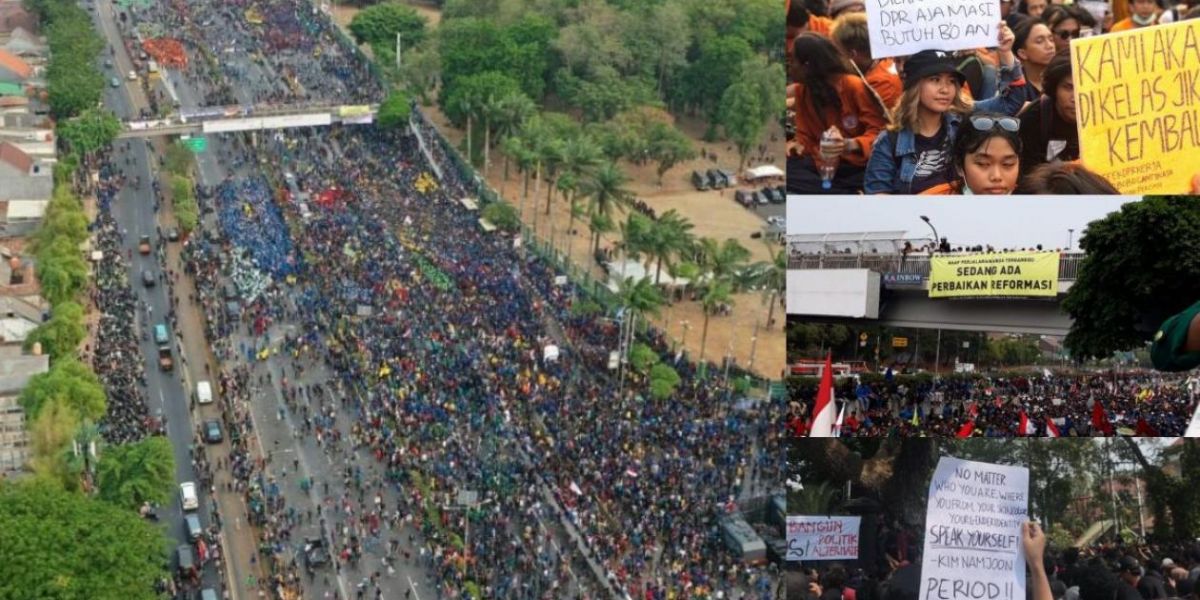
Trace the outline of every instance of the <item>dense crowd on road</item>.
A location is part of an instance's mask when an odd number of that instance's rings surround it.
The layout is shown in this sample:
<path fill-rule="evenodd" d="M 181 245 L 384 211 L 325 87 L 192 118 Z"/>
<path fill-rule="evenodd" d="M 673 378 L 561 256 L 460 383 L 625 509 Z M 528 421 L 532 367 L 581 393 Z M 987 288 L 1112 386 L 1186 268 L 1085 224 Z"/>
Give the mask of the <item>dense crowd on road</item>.
<path fill-rule="evenodd" d="M 1006 378 L 948 378 L 933 382 L 907 385 L 894 380 L 863 384 L 848 376 L 836 385 L 835 397 L 846 405 L 842 436 L 964 436 L 1007 437 L 1019 435 L 1022 412 L 1036 435 L 1094 436 L 1118 433 L 1168 437 L 1182 435 L 1196 410 L 1196 392 L 1200 383 L 1192 377 L 1143 372 L 1107 374 L 1046 374 Z M 794 399 L 792 426 L 795 431 L 804 431 L 815 400 L 815 390 L 805 388 Z"/>
<path fill-rule="evenodd" d="M 189 270 L 195 270 L 212 335 L 226 329 L 213 324 L 226 323 L 259 342 L 218 343 L 219 356 L 254 365 L 264 356 L 282 356 L 294 379 L 309 369 L 325 368 L 335 375 L 329 401 L 299 403 L 305 431 L 336 457 L 345 444 L 373 455 L 386 475 L 373 479 L 346 465 L 360 498 L 333 498 L 335 531 L 349 531 L 332 546 L 337 561 L 352 561 L 379 536 L 378 521 L 389 518 L 416 524 L 427 544 L 411 553 L 433 572 L 449 597 L 471 582 L 502 597 L 544 597 L 586 575 L 584 566 L 538 542 L 538 519 L 565 519 L 580 535 L 583 551 L 602 565 L 613 585 L 641 595 L 770 587 L 767 572 L 742 568 L 727 556 L 714 532 L 714 521 L 751 481 L 778 481 L 780 435 L 770 427 L 771 412 L 740 413 L 730 409 L 725 390 L 712 379 L 702 381 L 686 361 L 676 364 L 685 383 L 671 403 L 648 402 L 643 380 L 618 391 L 616 381 L 601 375 L 615 331 L 605 320 L 572 316 L 568 308 L 581 291 L 554 285 L 554 272 L 540 260 L 515 253 L 509 238 L 482 232 L 453 189 L 423 194 L 413 186 L 425 169 L 414 139 L 369 129 L 341 130 L 273 138 L 271 152 L 283 157 L 300 193 L 314 195 L 332 187 L 353 191 L 330 206 L 316 206 L 296 243 L 297 283 L 288 287 L 281 278 L 231 322 L 225 319 L 217 281 L 218 247 L 201 237 L 188 240 Z M 430 511 L 463 486 L 478 489 L 487 508 L 474 513 L 469 549 L 461 548 L 462 513 Z M 266 340 L 273 324 L 301 324 L 275 348 Z M 341 409 L 356 415 L 346 438 L 334 422 Z M 557 362 L 543 361 L 542 348 L 552 343 L 566 346 Z M 219 214 L 238 198 L 217 195 L 212 209 Z M 650 340 L 666 361 L 674 360 L 661 336 Z M 236 235 L 268 235 L 266 230 L 244 229 Z M 354 318 L 364 306 L 372 318 Z M 294 204 L 284 210 L 299 220 Z M 394 501 L 387 488 L 401 492 Z"/>
<path fill-rule="evenodd" d="M 744 567 L 725 551 L 715 521 L 751 492 L 763 493 L 781 479 L 783 412 L 776 405 L 740 411 L 723 382 L 675 356 L 657 332 L 646 341 L 679 371 L 683 383 L 668 401 L 651 401 L 646 380 L 628 376 L 622 387 L 605 369 L 617 332 L 609 319 L 574 315 L 570 309 L 583 290 L 554 284 L 556 273 L 540 259 L 513 248 L 511 237 L 480 230 L 476 215 L 457 201 L 472 194 L 419 110 L 414 118 L 439 169 L 426 164 L 415 137 L 368 127 L 319 129 L 260 136 L 257 152 L 241 143 L 220 156 L 225 165 L 267 164 L 266 180 L 233 180 L 197 190 L 202 214 L 216 216 L 216 229 L 193 232 L 183 252 L 206 318 L 210 345 L 224 366 L 215 374 L 228 430 L 240 435 L 228 464 L 214 466 L 232 473 L 261 535 L 260 559 L 269 559 L 274 587 L 306 585 L 296 562 L 296 527 L 320 522 L 337 572 L 364 576 L 358 595 L 381 592 L 376 580 L 398 560 L 422 567 L 437 583 L 441 597 L 458 597 L 475 587 L 487 598 L 601 598 L 609 587 L 649 600 L 683 596 L 770 597 L 776 580 L 773 569 Z M 235 89 L 261 103 L 302 103 L 319 97 L 346 103 L 378 100 L 380 85 L 351 51 L 338 48 L 328 19 L 309 15 L 309 5 L 279 1 L 253 7 L 275 30 L 264 44 L 244 20 L 249 4 L 163 4 L 140 13 L 181 33 L 189 52 L 254 49 L 250 62 L 220 61 L 220 74 L 189 68 L 186 76 L 212 104 L 238 104 Z M 299 465 L 273 457 L 270 449 L 255 459 L 244 441 L 250 431 L 249 402 L 265 402 L 275 387 L 281 391 L 300 434 L 314 438 L 343 476 L 341 483 L 298 478 Z M 229 282 L 239 260 L 267 283 L 254 295 Z M 297 485 L 319 498 L 318 510 L 300 512 L 286 492 Z M 479 504 L 471 510 L 453 510 L 455 494 L 465 488 L 479 491 Z M 417 178 L 439 170 L 438 189 L 418 191 Z M 562 349 L 556 361 L 542 356 L 548 344 Z M 603 572 L 600 583 L 588 572 L 593 565 Z M 329 380 L 312 383 L 317 372 L 329 373 Z M 299 214 L 303 197 L 312 214 Z"/>
<path fill-rule="evenodd" d="M 100 425 L 101 434 L 108 443 L 138 442 L 152 430 L 158 430 L 161 424 L 149 414 L 145 389 L 145 362 L 141 353 L 137 328 L 139 303 L 129 281 L 127 261 L 130 257 L 122 248 L 125 236 L 110 212 L 111 202 L 121 188 L 123 179 L 112 165 L 103 162 L 99 170 L 100 175 L 95 190 L 98 214 L 91 226 L 94 233 L 94 250 L 100 252 L 100 259 L 93 262 L 95 284 L 90 297 L 99 314 L 94 341 L 84 349 L 90 355 L 93 368 L 104 388 L 107 399 L 107 413 Z"/>

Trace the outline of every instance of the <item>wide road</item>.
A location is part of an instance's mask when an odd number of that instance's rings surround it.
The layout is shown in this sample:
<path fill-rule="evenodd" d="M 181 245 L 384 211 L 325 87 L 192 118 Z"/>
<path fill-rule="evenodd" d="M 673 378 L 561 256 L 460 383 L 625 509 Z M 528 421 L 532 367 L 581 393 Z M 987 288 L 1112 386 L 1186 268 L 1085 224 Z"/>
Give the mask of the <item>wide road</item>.
<path fill-rule="evenodd" d="M 115 145 L 113 155 L 114 163 L 125 171 L 128 183 L 112 202 L 113 217 L 124 230 L 124 250 L 130 258 L 129 279 L 140 302 L 137 323 L 129 325 L 146 334 L 141 344 L 147 382 L 146 390 L 150 414 L 165 417 L 167 435 L 172 445 L 176 466 L 176 483 L 197 481 L 190 450 L 195 430 L 189 409 L 189 395 L 180 378 L 178 369 L 183 366 L 176 333 L 171 332 L 171 344 L 176 370 L 165 372 L 159 368 L 158 349 L 153 338 L 153 325 L 166 322 L 168 310 L 167 286 L 158 252 L 142 255 L 136 250 L 140 236 L 149 235 L 154 244 L 160 239 L 158 219 L 154 207 L 152 163 L 157 169 L 157 157 L 144 140 L 132 140 Z M 106 75 L 103 104 L 122 119 L 137 118 L 131 94 L 141 92 L 131 88 L 141 85 L 122 76 L 131 66 L 112 30 L 103 26 L 103 19 L 95 18 L 109 45 L 117 48 L 116 56 L 108 54 L 96 60 L 115 60 L 112 69 L 99 65 Z M 184 525 L 178 484 L 170 502 L 158 510 L 160 522 L 173 542 L 172 547 L 190 543 Z M 202 526 L 208 528 L 211 522 L 211 501 L 207 490 L 197 486 L 200 503 L 199 513 Z M 201 586 L 221 590 L 220 575 L 210 562 L 203 570 Z M 155 285 L 147 288 L 142 281 L 142 271 L 149 271 L 156 279 Z M 134 189 L 131 182 L 139 176 L 142 182 L 140 189 Z M 106 80 L 118 76 L 119 84 L 115 89 Z M 172 569 L 176 559 L 172 553 Z"/>

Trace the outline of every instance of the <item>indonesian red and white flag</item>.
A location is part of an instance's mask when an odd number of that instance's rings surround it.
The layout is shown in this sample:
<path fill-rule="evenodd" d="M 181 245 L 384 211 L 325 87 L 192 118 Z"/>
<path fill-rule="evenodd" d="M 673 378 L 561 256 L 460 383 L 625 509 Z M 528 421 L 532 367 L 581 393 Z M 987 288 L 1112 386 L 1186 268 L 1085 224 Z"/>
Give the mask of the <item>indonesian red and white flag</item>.
<path fill-rule="evenodd" d="M 1028 418 L 1026 413 L 1023 409 L 1020 413 L 1020 423 L 1018 433 L 1021 436 L 1029 436 L 1034 434 L 1036 430 L 1035 426 Z"/>
<path fill-rule="evenodd" d="M 575 482 L 571 482 L 569 486 L 570 490 L 573 492 L 577 495 L 581 495 L 583 494 L 581 490 Z"/>
<path fill-rule="evenodd" d="M 846 406 L 847 402 L 844 402 L 841 407 L 837 419 L 833 428 L 833 437 L 840 437 L 844 419 Z"/>
<path fill-rule="evenodd" d="M 1046 437 L 1056 438 L 1061 436 L 1059 430 L 1050 417 L 1046 417 Z"/>
<path fill-rule="evenodd" d="M 969 421 L 959 429 L 955 436 L 960 439 L 970 438 L 974 431 L 974 421 Z"/>
<path fill-rule="evenodd" d="M 836 407 L 834 401 L 831 353 L 828 353 L 822 372 L 821 380 L 816 400 L 816 406 L 808 437 L 833 437 L 833 431 Z"/>

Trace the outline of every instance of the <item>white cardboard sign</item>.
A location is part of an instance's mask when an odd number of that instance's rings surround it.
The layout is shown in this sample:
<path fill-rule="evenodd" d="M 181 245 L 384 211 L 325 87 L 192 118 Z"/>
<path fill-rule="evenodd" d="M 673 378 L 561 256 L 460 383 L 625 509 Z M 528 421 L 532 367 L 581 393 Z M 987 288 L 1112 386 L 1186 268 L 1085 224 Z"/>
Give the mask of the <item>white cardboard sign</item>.
<path fill-rule="evenodd" d="M 998 42 L 998 26 L 1001 20 L 998 0 L 867 0 L 866 5 L 872 57 L 876 59 L 889 57 L 910 55 L 925 49 L 952 51 L 996 46 Z"/>
<path fill-rule="evenodd" d="M 1025 558 L 1021 538 L 1021 524 L 1028 519 L 1028 470 L 1023 467 L 999 465 L 941 457 L 929 488 L 919 600 L 1024 600 L 1026 596 Z"/>
<path fill-rule="evenodd" d="M 786 518 L 788 551 L 785 560 L 790 561 L 851 560 L 858 558 L 860 516 L 808 516 L 790 515 Z"/>

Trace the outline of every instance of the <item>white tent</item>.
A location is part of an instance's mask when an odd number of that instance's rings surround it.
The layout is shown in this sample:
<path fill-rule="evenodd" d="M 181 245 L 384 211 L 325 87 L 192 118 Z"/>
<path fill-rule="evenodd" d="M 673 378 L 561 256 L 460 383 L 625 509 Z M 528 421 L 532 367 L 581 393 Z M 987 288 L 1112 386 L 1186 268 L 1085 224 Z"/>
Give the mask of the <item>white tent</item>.
<path fill-rule="evenodd" d="M 754 167 L 746 170 L 746 180 L 755 180 L 764 178 L 779 177 L 784 177 L 785 173 L 777 167 L 773 165 L 761 165 L 763 166 Z"/>

